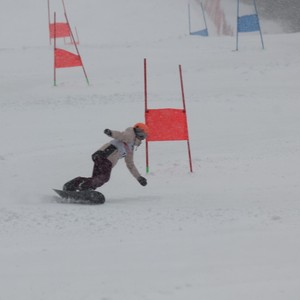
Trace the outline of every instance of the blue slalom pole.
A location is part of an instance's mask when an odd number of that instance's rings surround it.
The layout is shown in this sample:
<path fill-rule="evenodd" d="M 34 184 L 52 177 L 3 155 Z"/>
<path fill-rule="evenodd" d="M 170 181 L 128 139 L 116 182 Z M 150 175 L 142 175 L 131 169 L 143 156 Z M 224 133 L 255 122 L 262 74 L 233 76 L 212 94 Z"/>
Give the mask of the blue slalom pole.
<path fill-rule="evenodd" d="M 238 40 L 239 26 L 239 0 L 237 0 L 237 26 L 236 41 L 236 51 L 238 51 Z"/>
<path fill-rule="evenodd" d="M 254 1 L 254 5 L 257 17 L 259 29 L 261 40 L 262 45 L 262 49 L 264 49 L 264 45 L 263 38 L 260 25 L 260 21 L 258 15 L 257 7 L 256 4 L 256 0 L 252 0 Z"/>
<path fill-rule="evenodd" d="M 190 4 L 188 4 L 188 14 L 189 28 L 189 34 L 191 34 L 191 23 L 190 8 Z"/>
<path fill-rule="evenodd" d="M 203 17 L 205 25 L 205 28 L 207 32 L 207 37 L 208 35 L 208 31 L 206 19 L 204 11 L 202 1 L 200 4 L 201 6 Z"/>

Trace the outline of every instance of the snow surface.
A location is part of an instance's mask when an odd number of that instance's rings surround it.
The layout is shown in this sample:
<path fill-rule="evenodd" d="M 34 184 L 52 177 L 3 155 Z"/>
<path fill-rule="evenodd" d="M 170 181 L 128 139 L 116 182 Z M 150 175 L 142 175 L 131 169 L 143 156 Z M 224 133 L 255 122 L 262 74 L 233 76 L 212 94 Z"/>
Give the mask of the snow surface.
<path fill-rule="evenodd" d="M 24 1 L 6 1 L 0 12 L 1 37 L 0 162 L 0 267 L 0 300 L 123 300 L 160 299 L 258 300 L 298 300 L 300 296 L 300 170 L 300 103 L 299 98 L 300 34 L 264 34 L 265 50 L 261 49 L 259 37 L 256 33 L 240 36 L 240 51 L 235 52 L 235 37 L 197 37 L 188 35 L 187 2 L 178 0 L 83 0 L 65 1 L 71 26 L 76 26 L 80 37 L 79 49 L 91 83 L 87 86 L 81 68 L 58 70 L 57 87 L 53 86 L 53 47 L 48 45 L 47 6 L 43 1 L 28 0 Z M 135 154 L 136 165 L 149 181 L 146 187 L 140 186 L 129 173 L 122 160 L 113 170 L 111 181 L 100 189 L 108 199 L 104 205 L 94 206 L 62 204 L 52 190 L 77 175 L 89 176 L 92 168 L 91 154 L 108 140 L 102 131 L 106 128 L 121 130 L 144 119 L 143 58 L 148 59 L 149 107 L 181 107 L 178 65 L 182 64 L 194 173 L 189 172 L 186 142 L 150 143 L 150 173 L 145 175 L 145 149 L 143 144 Z M 57 10 L 63 19 L 61 3 L 57 1 Z M 65 46 L 70 51 L 74 51 L 73 46 Z"/>

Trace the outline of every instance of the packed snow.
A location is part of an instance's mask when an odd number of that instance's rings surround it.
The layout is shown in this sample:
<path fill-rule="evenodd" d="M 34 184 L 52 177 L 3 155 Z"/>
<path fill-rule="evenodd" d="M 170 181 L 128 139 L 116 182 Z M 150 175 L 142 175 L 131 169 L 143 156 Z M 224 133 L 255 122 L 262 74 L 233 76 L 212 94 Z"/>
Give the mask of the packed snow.
<path fill-rule="evenodd" d="M 65 1 L 71 28 L 77 27 L 80 40 L 79 49 L 91 85 L 86 82 L 81 68 L 57 69 L 57 86 L 53 86 L 53 43 L 49 44 L 47 1 L 6 1 L 0 12 L 1 64 L 0 133 L 0 241 L 0 299 L 7 300 L 142 300 L 197 300 L 201 299 L 218 300 L 283 300 L 298 300 L 300 295 L 300 117 L 299 85 L 300 49 L 300 33 L 286 34 L 264 34 L 265 49 L 262 50 L 258 32 L 239 36 L 239 51 L 235 51 L 235 36 L 216 36 L 210 27 L 210 37 L 189 36 L 187 2 L 180 0 L 105 0 Z M 135 152 L 136 166 L 149 182 L 144 188 L 130 175 L 123 160 L 113 169 L 111 180 L 98 190 L 106 195 L 106 203 L 102 205 L 63 204 L 53 190 L 76 176 L 90 176 L 92 169 L 91 154 L 110 139 L 102 132 L 106 128 L 122 130 L 144 120 L 144 92 L 143 61 L 146 57 L 148 65 L 148 104 L 150 108 L 182 108 L 178 65 L 182 66 L 193 168 L 190 173 L 186 142 L 154 142 L 149 144 L 150 172 L 145 174 L 145 144 Z M 51 0 L 51 14 L 56 9 L 58 21 L 64 21 L 63 8 L 59 0 Z M 60 38 L 58 46 L 74 53 L 74 45 L 67 45 Z M 233 22 L 235 10 L 226 17 Z M 191 7 L 199 5 L 196 0 Z"/>

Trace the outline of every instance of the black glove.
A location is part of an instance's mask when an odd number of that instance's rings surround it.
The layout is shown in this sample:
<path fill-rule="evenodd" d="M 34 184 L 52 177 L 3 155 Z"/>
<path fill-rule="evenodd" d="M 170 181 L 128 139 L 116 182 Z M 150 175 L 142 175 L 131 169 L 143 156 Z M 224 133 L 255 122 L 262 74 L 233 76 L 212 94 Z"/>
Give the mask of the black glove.
<path fill-rule="evenodd" d="M 103 157 L 103 151 L 100 150 L 96 151 L 96 152 L 92 154 L 92 159 L 94 162 L 100 158 Z"/>
<path fill-rule="evenodd" d="M 141 176 L 137 178 L 138 182 L 143 186 L 146 186 L 147 185 L 147 181 L 146 178 L 145 178 Z"/>
<path fill-rule="evenodd" d="M 111 137 L 112 135 L 112 131 L 109 129 L 105 129 L 104 132 L 107 136 Z"/>

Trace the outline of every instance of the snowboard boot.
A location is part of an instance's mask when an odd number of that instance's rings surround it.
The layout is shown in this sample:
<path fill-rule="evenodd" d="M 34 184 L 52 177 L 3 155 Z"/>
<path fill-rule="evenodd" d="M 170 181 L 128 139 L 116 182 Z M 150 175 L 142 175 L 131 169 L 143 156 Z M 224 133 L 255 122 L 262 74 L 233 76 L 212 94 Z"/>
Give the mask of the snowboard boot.
<path fill-rule="evenodd" d="M 86 179 L 88 180 L 82 180 L 79 185 L 78 188 L 79 191 L 92 191 L 96 189 L 92 187 L 91 184 L 91 179 Z"/>
<path fill-rule="evenodd" d="M 80 189 L 79 187 L 84 181 L 85 180 L 81 177 L 77 177 L 69 181 L 63 185 L 63 190 L 66 191 L 75 191 Z"/>

